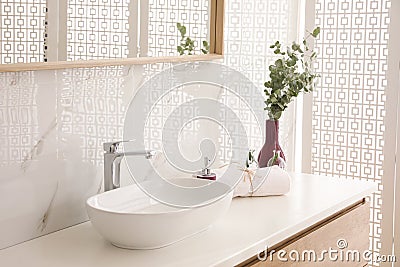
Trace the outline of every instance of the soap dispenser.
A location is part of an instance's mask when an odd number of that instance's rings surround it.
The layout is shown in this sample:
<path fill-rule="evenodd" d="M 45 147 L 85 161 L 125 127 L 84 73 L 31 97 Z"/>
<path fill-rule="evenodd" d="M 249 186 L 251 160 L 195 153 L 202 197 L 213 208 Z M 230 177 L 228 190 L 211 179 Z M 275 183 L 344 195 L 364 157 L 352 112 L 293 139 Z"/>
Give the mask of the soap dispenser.
<path fill-rule="evenodd" d="M 204 157 L 204 168 L 198 173 L 196 177 L 200 179 L 216 180 L 216 174 L 211 172 L 209 168 L 208 169 L 210 161 L 208 157 Z"/>

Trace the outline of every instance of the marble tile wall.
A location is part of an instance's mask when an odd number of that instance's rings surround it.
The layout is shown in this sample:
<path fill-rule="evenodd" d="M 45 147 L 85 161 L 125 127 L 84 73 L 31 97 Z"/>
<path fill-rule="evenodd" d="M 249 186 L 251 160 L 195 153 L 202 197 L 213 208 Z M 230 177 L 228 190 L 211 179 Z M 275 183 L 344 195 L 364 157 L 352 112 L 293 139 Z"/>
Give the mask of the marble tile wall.
<path fill-rule="evenodd" d="M 102 190 L 102 142 L 121 139 L 125 108 L 135 88 L 135 83 L 139 83 L 143 77 L 143 72 L 135 73 L 134 68 L 117 66 L 100 68 L 18 72 L 14 73 L 0 73 L 0 249 L 23 241 L 79 223 L 86 220 L 85 201 L 88 197 Z"/>

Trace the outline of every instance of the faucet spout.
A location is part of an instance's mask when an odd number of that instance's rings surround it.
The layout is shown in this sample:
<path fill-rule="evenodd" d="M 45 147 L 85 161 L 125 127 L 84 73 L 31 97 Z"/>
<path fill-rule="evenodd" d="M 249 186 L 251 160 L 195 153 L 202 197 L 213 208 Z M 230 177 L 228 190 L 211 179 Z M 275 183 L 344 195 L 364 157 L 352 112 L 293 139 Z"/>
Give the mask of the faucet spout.
<path fill-rule="evenodd" d="M 156 155 L 156 151 L 152 150 L 134 151 L 127 151 L 129 152 L 121 151 L 120 153 L 119 148 L 122 143 L 131 141 L 120 141 L 118 142 L 111 142 L 103 144 L 104 152 L 104 190 L 107 191 L 115 189 L 120 187 L 120 165 L 121 161 L 124 156 L 143 156 L 147 159 L 151 159 Z"/>

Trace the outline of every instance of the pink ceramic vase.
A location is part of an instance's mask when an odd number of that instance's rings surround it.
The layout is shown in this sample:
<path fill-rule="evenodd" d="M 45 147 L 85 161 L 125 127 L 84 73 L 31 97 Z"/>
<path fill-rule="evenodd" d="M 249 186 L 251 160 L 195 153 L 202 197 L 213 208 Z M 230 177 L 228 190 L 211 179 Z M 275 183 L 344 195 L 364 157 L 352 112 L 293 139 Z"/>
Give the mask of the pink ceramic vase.
<path fill-rule="evenodd" d="M 268 162 L 274 155 L 274 151 L 280 151 L 280 156 L 284 161 L 285 159 L 286 161 L 285 156 L 279 143 L 279 121 L 277 120 L 273 120 L 269 119 L 265 121 L 267 122 L 266 123 L 265 142 L 258 156 L 258 164 L 260 168 L 262 167 L 266 167 L 268 166 Z"/>

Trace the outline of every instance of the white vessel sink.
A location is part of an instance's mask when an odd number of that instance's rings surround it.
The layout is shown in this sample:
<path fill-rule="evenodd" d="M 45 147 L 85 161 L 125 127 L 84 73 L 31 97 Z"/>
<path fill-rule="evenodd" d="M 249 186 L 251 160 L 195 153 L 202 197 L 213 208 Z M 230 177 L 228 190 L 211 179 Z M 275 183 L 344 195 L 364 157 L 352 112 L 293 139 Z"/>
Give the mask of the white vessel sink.
<path fill-rule="evenodd" d="M 136 185 L 132 185 L 93 196 L 87 200 L 87 211 L 90 219 L 95 229 L 107 240 L 117 247 L 132 249 L 153 249 L 163 247 L 174 243 L 204 230 L 211 226 L 215 221 L 226 213 L 230 206 L 232 199 L 232 192 L 220 199 L 208 205 L 196 208 L 177 208 L 162 204 L 152 199 L 144 193 Z M 173 183 L 187 187 L 190 186 L 196 187 L 208 184 L 212 181 L 190 178 L 184 179 L 174 179 Z"/>

